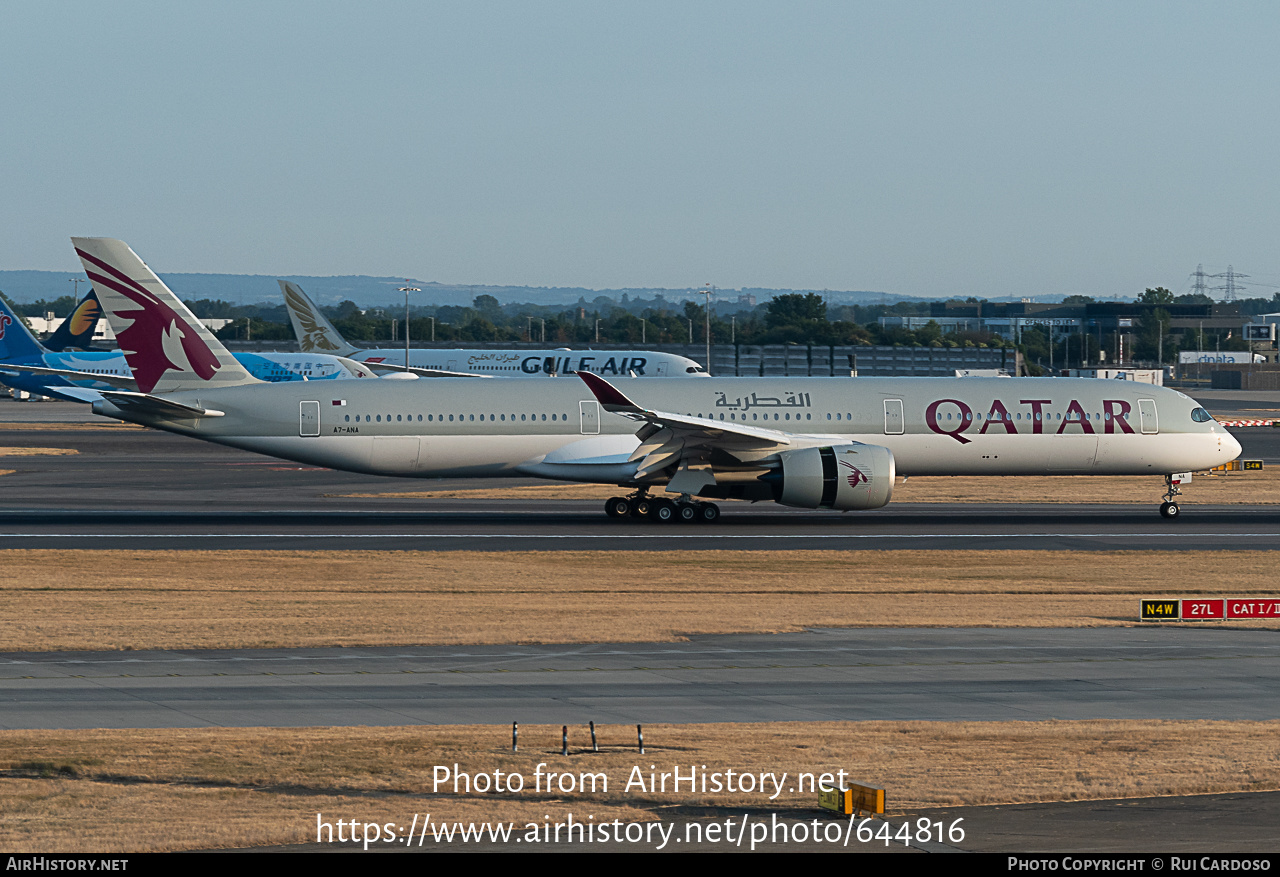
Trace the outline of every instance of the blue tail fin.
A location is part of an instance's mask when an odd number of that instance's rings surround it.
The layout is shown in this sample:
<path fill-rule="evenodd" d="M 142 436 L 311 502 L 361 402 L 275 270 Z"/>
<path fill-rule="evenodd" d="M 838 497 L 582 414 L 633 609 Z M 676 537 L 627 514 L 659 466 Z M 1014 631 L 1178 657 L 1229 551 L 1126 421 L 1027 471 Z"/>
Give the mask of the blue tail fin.
<path fill-rule="evenodd" d="M 45 348 L 54 352 L 60 352 L 69 348 L 76 348 L 84 350 L 92 350 L 93 334 L 102 313 L 95 291 L 91 288 L 86 296 L 80 301 L 70 314 L 44 343 Z"/>
<path fill-rule="evenodd" d="M 30 332 L 20 316 L 14 311 L 6 298 L 0 294 L 0 360 L 28 361 L 39 359 L 46 350 Z"/>

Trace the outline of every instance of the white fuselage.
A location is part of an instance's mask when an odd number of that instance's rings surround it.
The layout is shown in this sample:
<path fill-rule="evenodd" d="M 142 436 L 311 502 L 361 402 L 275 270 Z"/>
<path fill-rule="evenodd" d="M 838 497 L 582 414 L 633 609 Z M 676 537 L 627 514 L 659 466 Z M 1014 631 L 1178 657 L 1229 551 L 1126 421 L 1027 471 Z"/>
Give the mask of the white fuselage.
<path fill-rule="evenodd" d="M 1209 468 L 1230 461 L 1241 453 L 1238 442 L 1189 397 L 1167 388 L 1098 379 L 865 378 L 712 378 L 698 381 L 620 381 L 618 387 L 645 409 L 776 431 L 794 447 L 855 442 L 889 447 L 901 475 L 950 475 L 1165 474 Z M 576 378 L 534 383 L 423 379 L 419 380 L 286 383 L 168 394 L 176 400 L 225 412 L 223 416 L 178 420 L 124 413 L 105 401 L 94 406 L 99 413 L 278 457 L 349 471 L 409 477 L 535 475 L 566 480 L 629 483 L 636 464 L 628 459 L 638 446 L 636 421 L 604 411 L 586 386 Z"/>

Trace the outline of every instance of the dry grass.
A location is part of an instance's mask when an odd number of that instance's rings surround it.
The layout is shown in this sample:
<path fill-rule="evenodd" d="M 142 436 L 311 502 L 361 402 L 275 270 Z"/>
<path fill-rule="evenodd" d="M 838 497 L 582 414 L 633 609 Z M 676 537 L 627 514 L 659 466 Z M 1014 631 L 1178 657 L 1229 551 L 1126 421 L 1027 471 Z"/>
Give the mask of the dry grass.
<path fill-rule="evenodd" d="M 1013 502 L 1157 504 L 1166 487 L 1161 476 L 965 476 L 943 477 L 916 476 L 904 481 L 900 477 L 894 489 L 892 503 L 931 502 Z M 440 499 L 445 498 L 482 499 L 575 500 L 600 500 L 626 492 L 617 486 L 577 484 L 538 484 L 530 486 L 348 494 L 340 496 L 354 498 Z M 1267 470 L 1195 477 L 1180 501 L 1184 504 L 1280 504 L 1280 470 Z"/>
<path fill-rule="evenodd" d="M 0 650 L 298 647 L 464 643 L 674 641 L 691 634 L 795 631 L 806 627 L 905 626 L 1108 626 L 1135 623 L 1139 598 L 1157 596 L 1267 596 L 1276 594 L 1273 552 L 1080 552 L 1064 563 L 1062 553 L 1046 551 L 892 551 L 656 552 L 641 554 L 644 575 L 620 568 L 610 552 L 217 552 L 7 550 L 0 557 Z M 1229 621 L 1232 627 L 1280 627 L 1280 621 Z"/>
<path fill-rule="evenodd" d="M 416 813 L 442 820 L 540 822 L 544 817 L 636 821 L 657 818 L 674 806 L 807 809 L 813 796 L 795 790 L 797 774 L 847 771 L 854 778 L 886 787 L 891 814 L 897 816 L 935 806 L 1251 791 L 1280 788 L 1279 722 L 1084 721 L 1020 723 L 952 723 L 896 722 L 645 726 L 646 755 L 633 751 L 633 726 L 599 727 L 604 753 L 589 753 L 585 728 L 573 728 L 574 755 L 558 755 L 559 727 L 522 726 L 520 754 L 509 753 L 509 727 L 344 728 L 0 732 L 0 813 L 0 846 L 11 850 L 50 852 L 183 849 L 306 842 L 314 838 L 316 816 L 408 826 Z M 647 777 L 652 765 L 656 773 L 705 765 L 708 772 L 787 772 L 786 791 L 771 803 L 766 794 L 624 789 L 635 766 Z M 527 791 L 500 795 L 431 791 L 435 767 L 456 765 L 465 773 L 520 772 Z M 537 793 L 532 778 L 539 762 L 547 772 L 605 773 L 608 793 Z"/>
<path fill-rule="evenodd" d="M 10 447 L 0 446 L 0 457 L 7 456 L 36 456 L 75 455 L 80 452 L 75 449 L 40 447 Z"/>
<path fill-rule="evenodd" d="M 65 431 L 75 431 L 107 429 L 112 430 L 142 430 L 147 428 L 140 425 L 109 421 L 102 419 L 96 419 L 91 421 L 79 422 L 34 422 L 8 421 L 0 422 L 0 430 L 29 431 L 46 431 L 50 430 Z"/>

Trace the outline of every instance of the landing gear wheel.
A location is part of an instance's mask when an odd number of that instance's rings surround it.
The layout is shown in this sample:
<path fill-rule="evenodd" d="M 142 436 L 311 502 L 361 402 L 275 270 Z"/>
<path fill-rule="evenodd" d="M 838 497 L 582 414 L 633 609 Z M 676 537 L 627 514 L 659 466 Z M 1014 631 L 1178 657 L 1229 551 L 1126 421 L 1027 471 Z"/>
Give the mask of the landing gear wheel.
<path fill-rule="evenodd" d="M 654 505 L 654 499 L 647 497 L 643 497 L 636 500 L 632 505 L 631 516 L 639 518 L 647 518 L 651 516 Z"/>
<path fill-rule="evenodd" d="M 650 503 L 649 517 L 652 520 L 665 523 L 674 520 L 676 516 L 676 509 L 674 504 L 670 500 L 662 499 L 657 499 Z"/>
<path fill-rule="evenodd" d="M 678 520 L 682 523 L 689 523 L 697 521 L 699 517 L 699 509 L 691 503 L 680 503 L 677 508 L 677 514 Z"/>
<path fill-rule="evenodd" d="M 1175 475 L 1165 475 L 1167 490 L 1163 497 L 1164 502 L 1160 505 L 1160 513 L 1163 518 L 1170 520 L 1178 518 L 1180 511 L 1178 504 L 1174 500 L 1183 493 L 1175 480 Z"/>
<path fill-rule="evenodd" d="M 613 518 L 623 518 L 629 516 L 632 511 L 632 503 L 627 497 L 612 497 L 605 503 L 605 510 L 608 517 Z"/>
<path fill-rule="evenodd" d="M 700 523 L 714 523 L 719 520 L 721 514 L 717 505 L 713 503 L 701 503 L 698 510 Z"/>

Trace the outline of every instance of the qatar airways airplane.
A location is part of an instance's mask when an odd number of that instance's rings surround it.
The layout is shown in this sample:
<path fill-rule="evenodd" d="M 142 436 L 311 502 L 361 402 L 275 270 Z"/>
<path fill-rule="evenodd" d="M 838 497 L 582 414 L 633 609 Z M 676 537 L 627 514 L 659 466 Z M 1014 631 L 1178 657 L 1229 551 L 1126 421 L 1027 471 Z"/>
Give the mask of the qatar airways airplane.
<path fill-rule="evenodd" d="M 422 376 L 471 377 L 477 376 L 528 377 L 570 375 L 581 370 L 602 375 L 646 377 L 706 377 L 706 370 L 693 360 L 678 355 L 651 351 L 576 351 L 568 348 L 550 349 L 442 349 L 412 348 L 407 355 L 404 348 L 361 349 L 349 344 L 296 283 L 278 280 L 301 351 L 333 354 L 364 363 L 376 369 L 414 372 Z"/>
<path fill-rule="evenodd" d="M 265 384 L 257 380 L 223 348 L 127 245 L 111 238 L 72 239 L 132 369 L 139 392 L 102 391 L 95 413 L 256 452 L 340 470 L 405 477 L 501 477 L 521 474 L 559 480 L 619 485 L 632 492 L 609 499 L 605 510 L 611 517 L 644 516 L 655 520 L 714 521 L 721 515 L 714 499 L 770 500 L 793 507 L 842 510 L 875 509 L 889 503 L 896 475 L 1150 475 L 1163 477 L 1167 486 L 1160 512 L 1169 519 L 1179 515 L 1175 499 L 1189 472 L 1219 465 L 1238 457 L 1241 445 L 1194 400 L 1171 389 L 1136 383 L 1093 379 L 989 378 L 708 378 L 704 380 L 608 380 L 580 371 L 581 380 L 520 381 L 416 379 Z"/>

